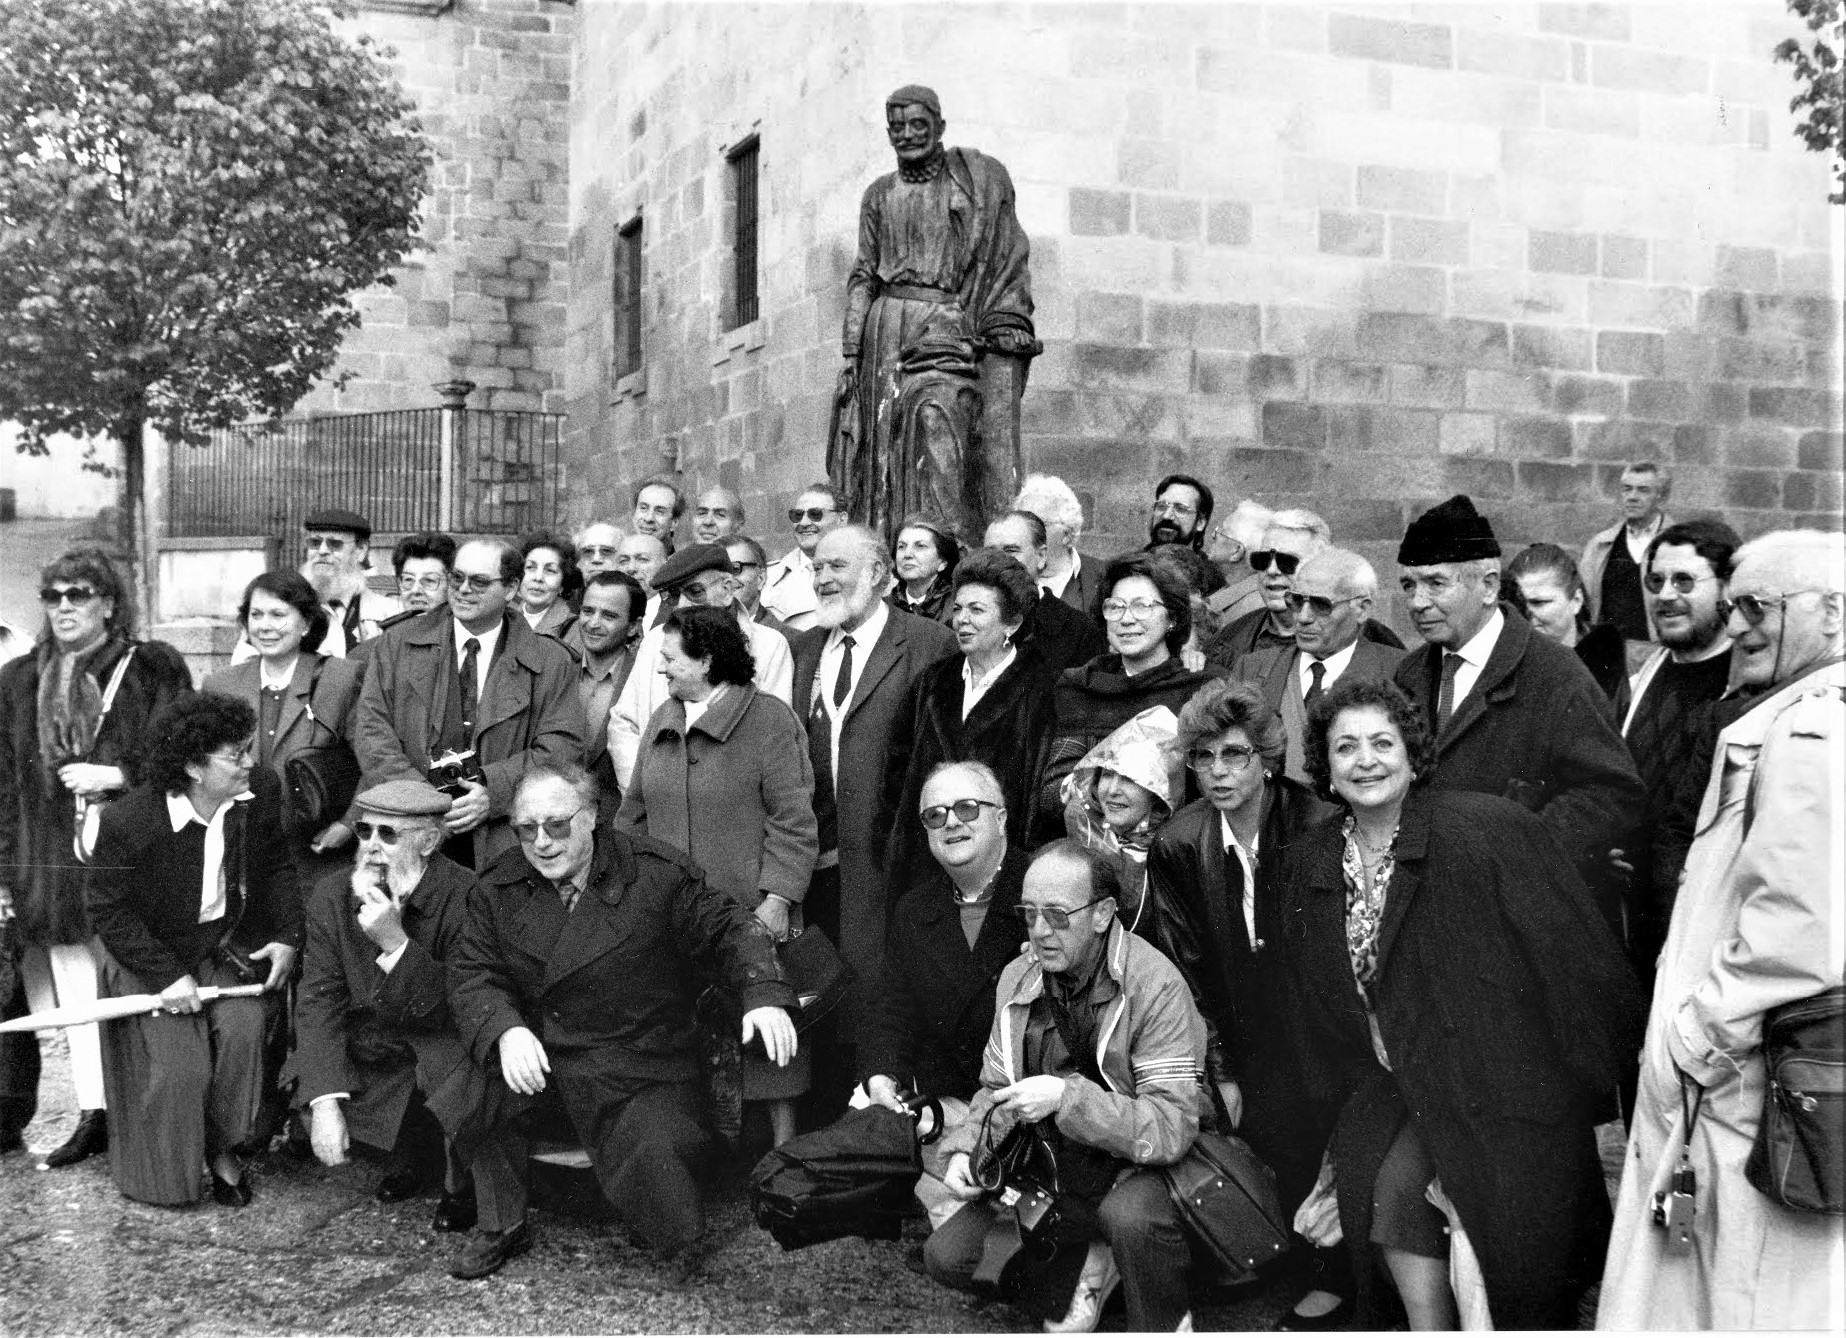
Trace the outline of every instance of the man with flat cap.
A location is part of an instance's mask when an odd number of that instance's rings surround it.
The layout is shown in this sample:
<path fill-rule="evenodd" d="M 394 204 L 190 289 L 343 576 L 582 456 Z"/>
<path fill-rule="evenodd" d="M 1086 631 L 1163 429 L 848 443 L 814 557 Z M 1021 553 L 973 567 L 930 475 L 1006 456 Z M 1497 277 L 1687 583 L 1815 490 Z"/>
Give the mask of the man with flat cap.
<path fill-rule="evenodd" d="M 1437 761 L 1431 780 L 1433 788 L 1487 793 L 1511 799 L 1542 817 L 1593 888 L 1608 888 L 1608 852 L 1621 845 L 1640 816 L 1644 793 L 1633 762 L 1620 736 L 1611 703 L 1573 652 L 1534 633 L 1525 618 L 1499 600 L 1501 551 L 1490 524 L 1464 495 L 1457 495 L 1412 520 L 1398 552 L 1401 587 L 1423 645 L 1410 652 L 1395 671 L 1396 682 L 1424 709 L 1436 739 Z"/>
<path fill-rule="evenodd" d="M 446 964 L 460 931 L 473 875 L 439 853 L 450 799 L 423 780 L 404 778 L 376 785 L 357 796 L 357 851 L 353 867 L 330 875 L 311 891 L 307 907 L 307 937 L 296 1007 L 297 1049 L 291 1061 L 316 1156 L 327 1166 L 343 1163 L 353 1142 L 393 1156 L 376 1191 L 380 1201 L 395 1202 L 415 1195 L 421 1187 L 412 1163 L 412 1111 L 419 1106 L 450 1132 L 477 1111 L 485 1088 L 448 1010 Z M 476 1221 L 475 1191 L 470 1177 L 451 1155 L 433 1225 L 437 1231 L 465 1231 Z"/>
<path fill-rule="evenodd" d="M 736 603 L 737 567 L 721 544 L 694 544 L 679 550 L 655 572 L 652 583 L 663 599 L 686 605 L 729 608 L 738 619 L 756 664 L 754 682 L 759 689 L 789 704 L 792 699 L 794 668 L 789 641 L 783 634 L 744 615 Z M 665 634 L 663 627 L 652 626 L 639 643 L 632 668 L 607 722 L 609 753 L 618 782 L 626 786 L 639 753 L 641 734 L 653 712 L 668 696 L 660 660 Z"/>
<path fill-rule="evenodd" d="M 329 628 L 318 650 L 321 654 L 343 659 L 380 634 L 384 624 L 401 613 L 402 605 L 396 597 L 368 586 L 371 526 L 365 518 L 349 510 L 333 508 L 315 511 L 304 519 L 304 556 L 299 572 L 314 588 L 329 618 Z M 233 665 L 255 657 L 257 652 L 244 636 L 240 638 L 232 653 Z"/>

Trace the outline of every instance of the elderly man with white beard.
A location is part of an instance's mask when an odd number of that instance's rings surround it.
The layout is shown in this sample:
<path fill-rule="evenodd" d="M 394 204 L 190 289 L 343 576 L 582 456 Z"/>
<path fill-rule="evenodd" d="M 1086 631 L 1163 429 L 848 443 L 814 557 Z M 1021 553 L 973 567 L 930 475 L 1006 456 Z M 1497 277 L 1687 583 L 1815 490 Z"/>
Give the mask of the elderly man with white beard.
<path fill-rule="evenodd" d="M 304 558 L 299 572 L 314 588 L 329 618 L 329 630 L 318 649 L 321 654 L 343 659 L 380 634 L 383 624 L 403 611 L 398 598 L 368 588 L 371 523 L 354 512 L 337 508 L 317 511 L 304 519 Z M 257 652 L 246 638 L 240 638 L 230 660 L 234 665 L 256 657 Z"/>
<path fill-rule="evenodd" d="M 422 1188 L 407 1148 L 407 1118 L 417 1097 L 448 1134 L 477 1112 L 485 1089 L 451 1018 L 446 994 L 447 958 L 461 928 L 474 875 L 439 853 L 450 798 L 420 779 L 398 779 L 375 786 L 358 796 L 357 852 L 352 870 L 328 876 L 312 893 L 307 908 L 307 937 L 296 1011 L 298 1047 L 292 1061 L 316 1156 L 328 1166 L 343 1163 L 354 1141 L 391 1156 L 376 1195 L 384 1203 L 410 1198 Z M 466 1231 L 477 1219 L 472 1177 L 450 1155 L 433 1227 L 438 1231 Z"/>

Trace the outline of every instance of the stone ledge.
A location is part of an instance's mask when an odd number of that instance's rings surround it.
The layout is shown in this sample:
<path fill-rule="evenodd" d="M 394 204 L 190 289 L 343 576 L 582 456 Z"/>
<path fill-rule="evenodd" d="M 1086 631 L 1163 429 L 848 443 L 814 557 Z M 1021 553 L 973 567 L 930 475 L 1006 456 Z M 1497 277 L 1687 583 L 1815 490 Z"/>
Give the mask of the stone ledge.
<path fill-rule="evenodd" d="M 378 11 L 427 17 L 437 17 L 453 8 L 455 0 L 358 0 L 359 10 Z"/>

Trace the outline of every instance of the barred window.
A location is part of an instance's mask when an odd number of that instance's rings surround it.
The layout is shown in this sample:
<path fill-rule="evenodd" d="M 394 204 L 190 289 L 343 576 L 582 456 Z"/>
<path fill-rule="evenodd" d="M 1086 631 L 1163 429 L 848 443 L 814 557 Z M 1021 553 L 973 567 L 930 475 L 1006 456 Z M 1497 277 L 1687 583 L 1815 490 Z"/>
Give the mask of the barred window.
<path fill-rule="evenodd" d="M 642 370 L 642 327 L 643 273 L 642 269 L 643 223 L 642 216 L 638 215 L 619 228 L 616 235 L 613 270 L 612 304 L 614 315 L 613 371 L 617 379 Z"/>
<path fill-rule="evenodd" d="M 729 328 L 734 329 L 757 320 L 759 315 L 758 240 L 758 213 L 759 139 L 752 136 L 728 154 L 733 200 L 733 300 Z"/>

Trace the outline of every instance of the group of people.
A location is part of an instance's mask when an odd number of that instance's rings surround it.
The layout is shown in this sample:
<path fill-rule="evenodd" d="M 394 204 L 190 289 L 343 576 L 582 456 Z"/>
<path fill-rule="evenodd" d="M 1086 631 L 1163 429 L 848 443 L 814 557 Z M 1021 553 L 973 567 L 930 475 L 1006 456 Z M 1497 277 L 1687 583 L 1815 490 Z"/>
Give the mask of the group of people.
<path fill-rule="evenodd" d="M 22 983 L 6 1016 L 145 992 L 161 1011 L 67 1029 L 80 1121 L 49 1167 L 107 1151 L 121 1192 L 150 1204 L 251 1203 L 247 1158 L 287 1134 L 327 1164 L 378 1155 L 385 1201 L 439 1189 L 434 1226 L 469 1235 L 451 1271 L 482 1278 L 530 1247 L 526 1165 L 546 1138 L 580 1146 L 609 1202 L 675 1279 L 697 1272 L 703 1227 L 697 1176 L 717 1134 L 782 1142 L 865 1104 L 943 1109 L 917 1188 L 931 1276 L 971 1287 L 1015 1225 L 988 1164 L 1015 1125 L 1032 1123 L 1060 1165 L 1056 1248 L 1019 1254 L 1005 1293 L 1055 1332 L 1090 1330 L 1119 1285 L 1133 1330 L 1185 1330 L 1210 1272 L 1162 1178 L 1206 1128 L 1240 1137 L 1273 1172 L 1295 1246 L 1266 1272 L 1303 1293 L 1280 1327 L 1567 1328 L 1600 1278 L 1599 1321 L 1614 1327 L 1816 1327 L 1840 1322 L 1841 1221 L 1773 1203 L 1743 1173 L 1764 1103 L 1763 1015 L 1840 985 L 1843 551 L 1839 535 L 1784 530 L 1745 543 L 1720 519 L 1667 517 L 1668 472 L 1640 463 L 1623 473 L 1623 517 L 1576 558 L 1552 543 L 1505 555 L 1490 521 L 1459 495 L 1412 520 L 1395 555 L 1412 648 L 1384 622 L 1377 571 L 1312 512 L 1243 502 L 1217 524 L 1211 488 L 1183 474 L 1155 486 L 1146 544 L 1102 561 L 1080 550 L 1084 511 L 1066 482 L 1036 474 L 978 536 L 913 514 L 886 541 L 817 483 L 788 510 L 795 546 L 772 563 L 733 491 L 645 480 L 628 522 L 506 539 L 409 535 L 373 577 L 368 524 L 346 510 L 309 516 L 304 564 L 250 581 L 234 663 L 194 686 L 178 652 L 134 635 L 130 593 L 104 553 L 77 549 L 45 567 L 43 635 L 0 673 L 0 915 L 12 917 Z M 35 1107 L 39 1057 L 31 1035 L 0 1040 L 0 1151 L 16 1150 Z M 847 968 L 847 1004 L 813 1017 L 792 945 L 820 934 Z M 1699 1176 L 1690 1249 L 1654 1222 L 1655 1196 L 1689 1165 Z M 1622 1118 L 1629 1140 L 1618 1199 L 1606 1192 L 1594 1130 Z"/>

